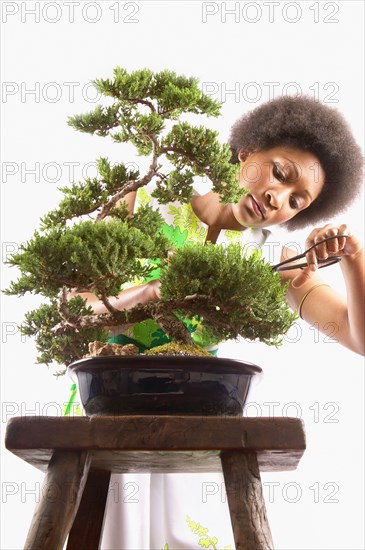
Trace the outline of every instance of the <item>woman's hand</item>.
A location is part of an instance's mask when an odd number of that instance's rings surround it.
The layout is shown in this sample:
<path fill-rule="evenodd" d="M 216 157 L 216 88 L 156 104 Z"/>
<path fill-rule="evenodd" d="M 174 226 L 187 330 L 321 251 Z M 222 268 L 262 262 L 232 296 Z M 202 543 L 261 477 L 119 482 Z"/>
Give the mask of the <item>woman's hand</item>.
<path fill-rule="evenodd" d="M 327 224 L 323 227 L 312 230 L 305 242 L 305 248 L 309 248 L 327 237 L 334 237 L 337 235 L 347 235 L 347 237 L 340 237 L 332 239 L 320 244 L 310 251 L 307 255 L 308 268 L 302 269 L 300 273 L 292 279 L 292 287 L 297 288 L 305 284 L 318 269 L 318 259 L 327 259 L 333 256 L 339 256 L 353 258 L 362 252 L 362 245 L 357 237 L 349 232 L 346 223 L 337 227 L 331 224 Z"/>
<path fill-rule="evenodd" d="M 335 226 L 328 223 L 325 227 L 312 230 L 306 242 L 306 246 L 310 247 L 327 237 L 334 236 L 335 238 L 318 246 L 307 254 L 310 266 L 300 270 L 286 272 L 291 283 L 287 291 L 287 297 L 292 308 L 300 310 L 302 318 L 312 326 L 316 324 L 321 332 L 332 337 L 334 326 L 336 331 L 336 341 L 358 354 L 365 355 L 365 319 L 364 315 L 365 293 L 365 266 L 363 250 L 363 246 L 357 237 L 350 233 L 346 225 Z M 318 260 L 322 258 L 327 259 L 334 255 L 341 256 L 340 266 L 346 287 L 346 300 L 329 286 L 322 283 L 318 273 Z M 346 238 L 336 236 L 341 235 L 348 235 Z"/>
<path fill-rule="evenodd" d="M 351 234 L 348 229 L 346 223 L 338 227 L 328 224 L 323 227 L 323 228 L 316 228 L 311 232 L 306 241 L 306 248 L 308 248 L 328 237 L 339 235 L 347 235 L 347 238 L 343 237 L 334 238 L 317 246 L 307 254 L 307 261 L 309 266 L 312 271 L 316 271 L 318 265 L 317 258 L 326 259 L 334 255 L 339 256 L 350 256 L 357 255 L 361 250 L 361 244 L 357 237 Z"/>

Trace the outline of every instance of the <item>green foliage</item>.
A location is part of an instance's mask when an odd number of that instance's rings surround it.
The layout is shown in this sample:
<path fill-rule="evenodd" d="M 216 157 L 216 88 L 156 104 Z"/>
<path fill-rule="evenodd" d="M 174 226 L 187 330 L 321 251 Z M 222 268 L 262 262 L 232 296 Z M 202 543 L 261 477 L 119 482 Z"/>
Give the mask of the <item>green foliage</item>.
<path fill-rule="evenodd" d="M 105 136 L 109 134 L 117 142 L 132 142 L 136 147 L 139 154 L 148 156 L 152 151 L 152 144 L 149 137 L 159 135 L 164 128 L 166 119 L 174 120 L 185 112 L 218 116 L 221 105 L 201 92 L 197 79 L 178 76 L 173 72 L 165 70 L 158 73 L 153 73 L 147 69 L 140 70 L 129 73 L 123 68 L 117 67 L 114 71 L 114 80 L 106 79 L 96 79 L 92 81 L 100 94 L 114 98 L 115 102 L 112 106 L 105 107 L 98 105 L 93 111 L 69 118 L 68 124 L 79 131 Z M 120 130 L 112 134 L 111 130 L 120 126 Z"/>
<path fill-rule="evenodd" d="M 167 176 L 162 179 L 157 181 L 157 186 L 151 195 L 157 198 L 161 204 L 166 204 L 178 200 L 181 202 L 188 202 L 191 200 L 193 193 L 193 171 L 188 169 L 181 172 L 178 170 L 171 170 Z"/>
<path fill-rule="evenodd" d="M 149 100 L 162 118 L 176 118 L 184 112 L 190 112 L 198 114 L 205 113 L 209 115 L 218 116 L 221 106 L 215 101 L 201 92 L 196 78 L 188 78 L 184 76 L 178 76 L 173 71 L 165 70 L 154 74 L 149 69 L 138 70 L 129 74 L 125 69 L 118 67 L 114 70 L 114 80 L 106 79 L 97 79 L 93 81 L 99 93 L 112 97 L 128 104 L 139 104 Z"/>
<path fill-rule="evenodd" d="M 185 122 L 175 125 L 162 141 L 162 147 L 167 151 L 166 155 L 168 159 L 176 168 L 167 178 L 160 179 L 157 183 L 157 189 L 154 194 L 163 204 L 178 199 L 187 203 L 191 198 L 193 177 L 207 175 L 213 182 L 213 190 L 222 196 L 222 203 L 237 202 L 246 191 L 239 186 L 237 176 L 237 166 L 230 163 L 231 153 L 229 146 L 225 144 L 221 145 L 217 139 L 218 133 L 202 126 L 194 127 Z"/>
<path fill-rule="evenodd" d="M 123 68 L 117 67 L 114 71 L 114 79 L 97 79 L 93 81 L 99 93 L 114 100 L 114 105 L 105 107 L 99 105 L 91 112 L 69 118 L 68 124 L 77 130 L 103 136 L 109 135 L 115 142 L 132 143 L 136 148 L 138 154 L 145 156 L 151 155 L 156 159 L 164 156 L 175 166 L 174 170 L 161 170 L 162 166 L 148 178 L 158 177 L 155 195 L 162 203 L 177 200 L 188 202 L 192 195 L 193 177 L 198 176 L 207 176 L 213 182 L 213 190 L 220 194 L 224 203 L 237 202 L 244 192 L 238 185 L 236 167 L 230 163 L 231 153 L 228 144 L 219 144 L 218 133 L 201 126 L 197 127 L 178 120 L 183 113 L 204 114 L 208 116 L 219 116 L 221 104 L 201 92 L 197 79 L 180 76 L 169 70 L 154 73 L 147 69 L 140 70 L 129 73 Z M 97 207 L 108 198 L 99 182 L 100 189 L 96 190 L 98 183 L 93 181 L 89 185 L 93 191 L 84 206 L 88 213 L 92 207 Z M 166 134 L 166 121 L 177 121 L 170 129 Z M 128 178 L 135 181 L 137 186 L 141 181 L 138 176 Z M 119 180 L 119 189 L 122 189 L 123 180 Z"/>
<path fill-rule="evenodd" d="M 158 211 L 153 209 L 147 204 L 146 204 L 139 207 L 133 217 L 127 218 L 126 222 L 131 229 L 135 229 L 155 240 L 157 247 L 170 245 L 170 242 L 168 238 L 163 238 L 160 234 L 164 228 L 164 220 Z M 165 256 L 165 249 L 163 254 Z M 154 257 L 153 255 L 148 257 Z"/>
<path fill-rule="evenodd" d="M 146 278 L 154 268 L 146 263 L 141 262 L 141 258 L 165 256 L 169 245 L 168 241 L 159 231 L 162 224 L 162 217 L 146 205 L 135 217 L 124 222 L 117 220 L 95 223 L 88 221 L 79 222 L 71 228 L 62 226 L 52 228 L 45 234 L 35 233 L 32 239 L 20 248 L 20 252 L 13 255 L 8 263 L 19 266 L 21 276 L 18 281 L 11 284 L 8 294 L 24 294 L 27 290 L 53 297 L 63 285 L 69 288 L 89 289 L 99 296 L 102 291 L 109 295 L 117 295 L 122 284 L 132 280 L 136 277 Z"/>
<path fill-rule="evenodd" d="M 100 136 L 105 136 L 109 134 L 110 129 L 119 125 L 119 118 L 118 114 L 119 108 L 119 104 L 103 108 L 103 106 L 99 105 L 92 111 L 81 115 L 76 115 L 68 119 L 68 124 L 79 131 L 94 134 L 95 133 Z"/>
<path fill-rule="evenodd" d="M 213 337 L 221 340 L 242 337 L 252 340 L 258 339 L 270 345 L 278 345 L 282 334 L 286 333 L 297 316 L 291 312 L 285 297 L 286 288 L 281 287 L 279 275 L 273 272 L 269 264 L 263 261 L 259 251 L 254 251 L 247 255 L 241 244 L 231 244 L 226 247 L 209 244 L 193 243 L 176 250 L 169 263 L 164 266 L 161 273 L 161 295 L 164 300 L 185 298 L 196 294 L 206 296 L 207 301 L 204 307 L 198 306 L 184 307 L 182 312 L 186 317 L 191 318 L 196 315 L 203 319 L 205 328 L 210 331 Z"/>
<path fill-rule="evenodd" d="M 109 200 L 126 184 L 138 178 L 139 172 L 135 170 L 127 170 L 123 164 L 117 164 L 111 167 L 108 159 L 103 157 L 98 160 L 98 170 L 101 178 L 86 178 L 84 182 L 73 183 L 71 187 L 61 187 L 60 190 L 65 196 L 61 201 L 58 208 L 51 211 L 42 219 L 43 228 L 50 228 L 57 224 L 64 224 L 70 219 L 94 212 Z M 126 212 L 124 218 L 126 218 Z"/>
<path fill-rule="evenodd" d="M 25 321 L 19 327 L 22 334 L 28 336 L 35 337 L 36 345 L 39 355 L 37 358 L 38 363 L 50 364 L 54 361 L 60 364 L 68 364 L 80 358 L 88 352 L 88 343 L 95 340 L 102 341 L 107 341 L 109 335 L 108 331 L 101 327 L 75 330 L 70 327 L 69 332 L 55 335 L 52 329 L 62 321 L 58 308 L 57 301 L 51 298 L 50 303 L 41 305 L 38 309 L 28 312 L 25 317 Z M 71 314 L 81 316 L 89 315 L 92 311 L 91 307 L 86 306 L 84 300 L 78 296 L 69 300 L 68 305 Z"/>

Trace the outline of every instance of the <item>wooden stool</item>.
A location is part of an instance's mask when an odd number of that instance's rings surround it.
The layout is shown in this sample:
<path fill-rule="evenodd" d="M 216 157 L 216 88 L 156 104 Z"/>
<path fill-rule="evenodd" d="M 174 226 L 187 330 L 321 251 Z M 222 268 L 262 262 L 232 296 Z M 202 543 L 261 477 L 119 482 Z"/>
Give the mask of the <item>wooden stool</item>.
<path fill-rule="evenodd" d="M 19 457 L 46 472 L 41 499 L 35 511 L 25 545 L 26 550 L 61 550 L 69 534 L 67 550 L 95 550 L 99 548 L 103 527 L 105 509 L 111 473 L 141 472 L 175 473 L 223 471 L 235 542 L 237 550 L 272 550 L 273 545 L 262 492 L 260 471 L 282 471 L 295 469 L 305 449 L 305 436 L 302 420 L 295 418 L 188 417 L 182 416 L 122 416 L 116 417 L 24 417 L 11 419 L 7 426 L 6 447 Z"/>

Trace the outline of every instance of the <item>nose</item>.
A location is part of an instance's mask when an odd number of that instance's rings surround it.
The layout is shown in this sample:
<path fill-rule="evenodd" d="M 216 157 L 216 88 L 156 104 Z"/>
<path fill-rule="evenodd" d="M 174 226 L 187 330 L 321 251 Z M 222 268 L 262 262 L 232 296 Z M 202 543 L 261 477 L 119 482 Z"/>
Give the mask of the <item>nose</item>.
<path fill-rule="evenodd" d="M 289 194 L 288 189 L 287 189 L 283 187 L 281 188 L 275 187 L 275 189 L 269 189 L 265 192 L 265 196 L 270 206 L 275 209 L 280 209 L 283 204 L 287 198 L 288 194 Z"/>

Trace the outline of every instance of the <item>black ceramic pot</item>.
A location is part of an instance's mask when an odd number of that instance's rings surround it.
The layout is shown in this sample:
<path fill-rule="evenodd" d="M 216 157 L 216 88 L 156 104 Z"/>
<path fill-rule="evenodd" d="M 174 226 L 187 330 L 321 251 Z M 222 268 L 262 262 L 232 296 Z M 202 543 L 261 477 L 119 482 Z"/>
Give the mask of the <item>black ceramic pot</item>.
<path fill-rule="evenodd" d="M 131 415 L 135 414 L 178 415 L 226 415 L 241 416 L 251 383 L 252 376 L 263 372 L 260 367 L 243 361 L 213 357 L 183 356 L 106 356 L 81 359 L 71 364 L 68 368 L 72 378 L 77 381 L 83 407 L 87 415 Z"/>

